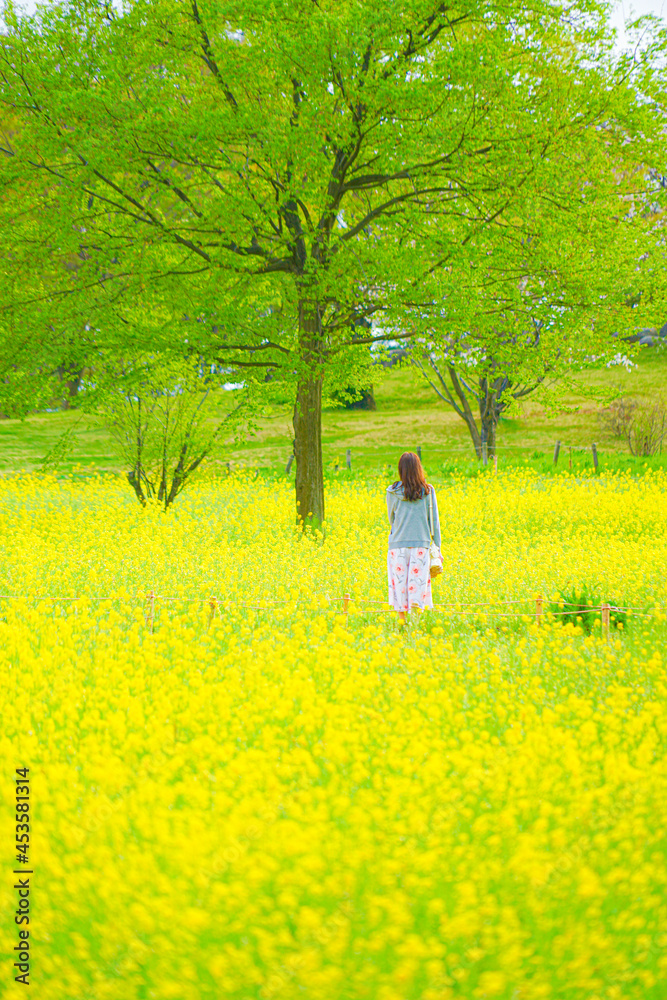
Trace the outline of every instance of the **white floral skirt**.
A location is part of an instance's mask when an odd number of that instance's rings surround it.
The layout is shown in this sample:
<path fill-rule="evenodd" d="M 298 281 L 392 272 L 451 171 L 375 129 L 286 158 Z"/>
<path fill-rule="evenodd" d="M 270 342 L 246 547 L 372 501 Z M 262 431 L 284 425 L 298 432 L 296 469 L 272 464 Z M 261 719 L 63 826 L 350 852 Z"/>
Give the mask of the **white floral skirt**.
<path fill-rule="evenodd" d="M 406 612 L 417 606 L 422 610 L 426 607 L 433 607 L 431 587 L 429 547 L 404 547 L 389 549 L 387 562 L 388 574 L 388 601 L 396 611 Z"/>

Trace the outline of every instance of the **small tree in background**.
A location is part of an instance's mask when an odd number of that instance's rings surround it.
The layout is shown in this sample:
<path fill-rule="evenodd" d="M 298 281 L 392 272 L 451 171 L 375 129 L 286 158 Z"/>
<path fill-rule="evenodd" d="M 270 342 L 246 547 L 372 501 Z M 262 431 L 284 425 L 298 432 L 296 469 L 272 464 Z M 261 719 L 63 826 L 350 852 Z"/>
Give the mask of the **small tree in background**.
<path fill-rule="evenodd" d="M 648 403 L 636 405 L 632 412 L 632 416 L 627 429 L 627 439 L 629 448 L 632 455 L 646 457 L 661 453 L 667 429 L 667 407 L 664 398 L 659 397 Z"/>
<path fill-rule="evenodd" d="M 230 426 L 241 410 L 241 405 L 228 412 L 220 419 L 220 393 L 199 373 L 169 365 L 154 367 L 150 364 L 118 371 L 115 377 L 116 388 L 111 390 L 98 409 L 110 433 L 118 455 L 128 468 L 127 478 L 141 505 L 153 500 L 167 509 L 186 486 L 205 460 L 212 455 L 223 427 Z"/>
<path fill-rule="evenodd" d="M 611 401 L 609 406 L 600 412 L 598 416 L 603 429 L 616 438 L 626 439 L 633 420 L 633 415 L 637 405 L 635 400 L 624 398 Z"/>
<path fill-rule="evenodd" d="M 63 410 L 68 410 L 76 406 L 79 391 L 83 382 L 84 369 L 80 367 L 76 369 L 69 368 L 65 365 L 59 365 L 55 373 L 61 384 L 61 406 Z"/>
<path fill-rule="evenodd" d="M 412 364 L 438 395 L 466 423 L 477 458 L 482 459 L 485 445 L 488 457 L 495 456 L 497 428 L 500 418 L 519 401 L 530 395 L 542 385 L 550 370 L 548 363 L 544 363 L 544 373 L 511 371 L 496 356 L 484 353 L 483 349 L 474 346 L 474 340 L 468 340 L 466 345 L 452 345 L 451 349 L 412 351 L 409 356 Z M 539 333 L 535 332 L 532 346 L 537 352 L 539 343 Z M 526 347 L 530 348 L 530 336 L 526 335 Z"/>

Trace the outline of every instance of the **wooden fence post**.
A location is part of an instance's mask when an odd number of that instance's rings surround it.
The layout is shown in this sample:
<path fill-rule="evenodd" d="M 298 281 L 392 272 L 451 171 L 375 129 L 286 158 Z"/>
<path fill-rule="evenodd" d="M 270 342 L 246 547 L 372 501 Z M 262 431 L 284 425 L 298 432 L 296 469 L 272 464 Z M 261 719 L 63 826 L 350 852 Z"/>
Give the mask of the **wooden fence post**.
<path fill-rule="evenodd" d="M 609 639 L 610 625 L 610 607 L 609 603 L 603 603 L 601 606 L 601 628 L 603 637 L 607 640 Z"/>
<path fill-rule="evenodd" d="M 421 462 L 421 445 L 418 445 L 417 448 L 417 454 Z"/>
<path fill-rule="evenodd" d="M 482 458 L 483 464 L 485 467 L 488 463 L 488 447 L 487 442 L 485 439 L 482 443 Z"/>
<path fill-rule="evenodd" d="M 493 461 L 494 459 L 494 474 L 497 474 L 498 468 L 498 456 L 494 454 Z"/>
<path fill-rule="evenodd" d="M 343 596 L 343 612 L 346 617 L 346 625 L 348 618 L 348 610 L 350 599 L 349 593 L 345 593 Z"/>
<path fill-rule="evenodd" d="M 148 612 L 145 616 L 145 621 L 147 626 L 150 626 L 150 632 L 153 633 L 154 629 L 154 608 L 155 596 L 152 590 L 145 596 L 148 603 Z"/>
<path fill-rule="evenodd" d="M 539 627 L 542 623 L 542 619 L 544 600 L 543 596 L 536 596 L 536 622 Z"/>
<path fill-rule="evenodd" d="M 348 448 L 346 451 L 346 465 L 348 470 L 351 470 L 352 465 L 351 460 L 351 449 Z"/>
<path fill-rule="evenodd" d="M 554 466 L 556 466 L 558 462 L 561 445 L 561 441 L 557 441 L 555 445 L 554 451 L 553 462 Z"/>
<path fill-rule="evenodd" d="M 569 450 L 569 471 L 572 471 L 572 448 L 570 445 Z"/>
<path fill-rule="evenodd" d="M 217 603 L 217 597 L 213 596 L 209 598 L 209 616 L 208 621 L 207 630 L 210 629 L 213 619 L 215 615 L 218 604 Z"/>
<path fill-rule="evenodd" d="M 598 457 L 596 444 L 594 441 L 592 444 L 592 454 L 594 467 L 594 471 L 597 472 L 598 470 Z"/>
<path fill-rule="evenodd" d="M 286 465 L 285 474 L 288 476 L 293 462 L 294 460 L 294 454 L 292 453 L 289 457 Z"/>

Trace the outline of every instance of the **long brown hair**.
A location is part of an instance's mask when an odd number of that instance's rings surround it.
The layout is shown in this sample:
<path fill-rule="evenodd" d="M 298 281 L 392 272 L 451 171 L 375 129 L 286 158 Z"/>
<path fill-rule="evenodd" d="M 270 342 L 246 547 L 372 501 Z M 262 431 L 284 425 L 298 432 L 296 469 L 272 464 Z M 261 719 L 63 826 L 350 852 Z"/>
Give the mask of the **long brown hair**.
<path fill-rule="evenodd" d="M 417 501 L 430 491 L 420 459 L 416 453 L 406 452 L 401 455 L 398 465 L 399 480 L 392 485 L 396 488 L 401 482 L 403 486 L 405 499 L 409 501 Z"/>

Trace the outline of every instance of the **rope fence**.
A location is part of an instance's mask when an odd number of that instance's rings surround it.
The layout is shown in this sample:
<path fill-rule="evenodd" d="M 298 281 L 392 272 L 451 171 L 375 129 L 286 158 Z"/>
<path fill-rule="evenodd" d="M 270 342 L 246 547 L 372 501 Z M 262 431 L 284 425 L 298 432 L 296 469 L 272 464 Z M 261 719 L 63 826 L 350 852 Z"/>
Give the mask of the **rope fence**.
<path fill-rule="evenodd" d="M 480 441 L 481 454 L 477 456 L 485 468 L 492 460 L 494 473 L 498 474 L 498 458 L 511 452 L 520 452 L 539 451 L 546 456 L 551 445 L 547 444 L 529 446 L 506 444 L 488 446 L 488 441 Z M 597 472 L 599 467 L 599 456 L 596 442 L 584 443 L 568 443 L 557 440 L 553 448 L 553 464 L 554 468 L 558 465 L 561 449 L 568 452 L 569 458 L 569 470 L 573 469 L 572 459 L 573 455 L 590 453 L 594 470 Z M 456 453 L 465 453 L 471 456 L 474 451 L 474 445 L 470 442 L 466 444 L 447 445 L 447 454 Z M 347 447 L 345 463 L 348 470 L 352 469 L 352 449 Z M 289 457 L 284 473 L 289 474 L 294 458 L 293 452 Z M 334 471 L 340 471 L 340 459 L 338 458 L 333 462 Z M 416 451 L 421 461 L 422 455 L 422 446 L 418 445 Z"/>
<path fill-rule="evenodd" d="M 550 614 L 558 618 L 577 617 L 589 612 L 600 612 L 601 628 L 604 637 L 609 637 L 612 612 L 651 617 L 667 610 L 663 607 L 645 608 L 612 605 L 608 602 L 590 606 L 580 606 L 570 611 L 552 610 L 555 603 L 539 595 L 535 597 L 492 602 L 440 604 L 434 604 L 430 611 L 448 616 L 478 617 L 483 615 L 485 619 L 516 618 L 533 618 L 538 626 L 543 625 Z M 223 609 L 230 607 L 261 611 L 270 611 L 295 603 L 289 600 L 269 602 L 262 604 L 248 604 L 232 600 L 222 601 L 215 596 L 201 597 L 184 597 L 157 594 L 152 590 L 147 592 L 143 601 L 145 625 L 154 632 L 156 602 L 180 602 L 184 604 L 200 603 L 208 606 L 208 628 L 217 614 L 219 618 Z M 323 598 L 331 604 L 340 604 L 339 614 L 344 615 L 347 623 L 351 605 L 386 605 L 380 609 L 363 612 L 367 614 L 396 614 L 396 609 L 387 606 L 387 601 L 354 597 L 348 593 L 335 597 L 319 592 L 312 596 Z M 53 602 L 99 602 L 120 600 L 120 597 L 21 595 L 0 594 L 0 600 L 48 601 Z M 529 611 L 484 611 L 479 609 L 516 606 L 523 604 L 529 606 Z"/>
<path fill-rule="evenodd" d="M 549 454 L 549 449 L 554 447 L 550 442 L 546 444 L 541 443 L 524 445 L 498 444 L 494 444 L 494 451 L 498 452 L 517 451 L 525 453 L 531 451 L 539 451 L 543 453 L 545 457 Z M 590 452 L 594 443 L 578 443 L 556 442 L 564 450 L 572 449 L 573 451 Z M 465 452 L 474 454 L 474 449 L 473 444 L 469 443 L 464 445 L 447 445 L 447 452 Z"/>

